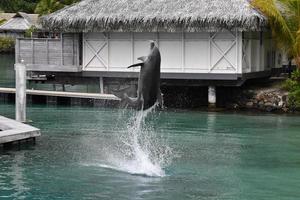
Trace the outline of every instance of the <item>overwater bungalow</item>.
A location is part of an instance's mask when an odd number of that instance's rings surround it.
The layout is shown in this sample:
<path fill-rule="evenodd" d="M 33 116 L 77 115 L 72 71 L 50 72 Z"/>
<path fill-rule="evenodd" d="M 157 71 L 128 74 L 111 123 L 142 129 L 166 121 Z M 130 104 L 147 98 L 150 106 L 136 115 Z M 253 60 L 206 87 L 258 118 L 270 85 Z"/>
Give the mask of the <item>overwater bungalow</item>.
<path fill-rule="evenodd" d="M 149 47 L 149 40 L 154 40 L 159 48 L 162 56 L 161 73 L 162 82 L 166 84 L 173 84 L 210 86 L 210 95 L 214 95 L 215 86 L 231 86 L 242 85 L 247 79 L 260 78 L 269 76 L 272 68 L 281 67 L 281 56 L 274 47 L 266 17 L 251 6 L 248 0 L 127 0 L 123 1 L 115 0 L 82 0 L 82 1 L 41 18 L 40 22 L 45 30 L 60 33 L 60 38 L 48 39 L 44 38 L 18 39 L 16 45 L 16 62 L 24 62 L 31 74 L 45 74 L 53 80 L 70 83 L 83 81 L 88 79 L 98 81 L 102 92 L 110 92 L 104 89 L 116 78 L 122 78 L 132 80 L 137 79 L 139 69 L 129 69 L 125 67 L 137 62 L 137 58 L 147 54 Z M 216 99 L 212 98 L 212 103 Z"/>
<path fill-rule="evenodd" d="M 29 29 L 33 26 L 37 26 L 38 16 L 37 14 L 28 14 L 23 12 L 20 12 L 16 13 L 2 13 L 0 16 L 3 19 L 7 21 L 0 26 L 0 36 L 6 36 L 16 38 L 20 37 L 24 37 L 26 31 Z"/>

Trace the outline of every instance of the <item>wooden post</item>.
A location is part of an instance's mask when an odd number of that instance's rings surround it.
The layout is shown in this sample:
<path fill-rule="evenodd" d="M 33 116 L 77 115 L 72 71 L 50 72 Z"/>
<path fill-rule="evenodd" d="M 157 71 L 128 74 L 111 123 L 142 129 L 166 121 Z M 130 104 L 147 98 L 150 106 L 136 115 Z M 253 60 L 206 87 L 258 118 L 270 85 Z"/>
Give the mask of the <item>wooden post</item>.
<path fill-rule="evenodd" d="M 181 71 L 184 72 L 185 70 L 185 35 L 184 31 L 182 31 L 181 35 L 182 39 L 181 37 L 182 41 L 181 40 L 182 43 L 182 64 Z"/>
<path fill-rule="evenodd" d="M 64 37 L 62 33 L 61 34 L 61 42 L 60 40 L 61 44 L 61 66 L 65 65 L 64 64 L 64 55 L 63 57 L 64 49 L 64 42 L 63 37 Z"/>
<path fill-rule="evenodd" d="M 84 56 L 80 55 L 82 51 L 80 51 L 80 46 L 83 50 L 83 40 L 82 36 L 83 38 L 82 34 L 78 35 L 80 34 L 77 34 L 76 41 L 76 57 L 77 55 L 76 60 L 76 65 L 78 68 L 79 69 L 81 64 L 82 64 L 82 60 L 81 63 L 80 62 L 80 58 L 81 56 L 81 60 L 84 58 L 82 57 Z M 82 41 L 81 46 L 79 42 L 81 41 L 81 43 Z"/>
<path fill-rule="evenodd" d="M 20 53 L 20 41 L 18 37 L 16 40 L 15 49 L 15 53 L 16 51 L 15 56 L 15 62 L 18 63 L 19 61 L 19 59 L 20 55 L 19 57 Z"/>
<path fill-rule="evenodd" d="M 32 55 L 31 59 L 31 63 L 34 64 L 35 63 L 34 58 L 34 40 L 31 40 L 31 49 L 32 47 L 31 52 L 32 50 L 31 55 L 32 53 L 31 57 Z"/>
<path fill-rule="evenodd" d="M 16 82 L 16 94 L 15 98 L 16 110 L 16 120 L 20 122 L 26 122 L 26 68 L 23 62 L 21 63 L 17 63 L 15 64 L 16 78 L 15 76 Z"/>
<path fill-rule="evenodd" d="M 46 39 L 46 63 L 48 66 L 49 62 L 49 39 Z"/>

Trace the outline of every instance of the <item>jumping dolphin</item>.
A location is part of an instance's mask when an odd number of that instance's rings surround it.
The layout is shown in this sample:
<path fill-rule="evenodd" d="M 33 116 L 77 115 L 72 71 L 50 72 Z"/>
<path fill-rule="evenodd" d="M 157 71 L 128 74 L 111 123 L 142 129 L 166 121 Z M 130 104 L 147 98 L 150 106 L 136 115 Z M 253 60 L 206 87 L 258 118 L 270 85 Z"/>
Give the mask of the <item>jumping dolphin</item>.
<path fill-rule="evenodd" d="M 161 58 L 159 50 L 155 45 L 155 41 L 150 41 L 150 52 L 148 56 L 139 57 L 138 59 L 143 62 L 135 64 L 129 66 L 128 68 L 140 66 L 141 67 L 138 82 L 137 97 L 135 98 L 129 97 L 125 92 L 124 96 L 124 100 L 131 105 L 137 106 L 138 109 L 142 109 L 144 110 L 149 108 L 153 106 L 157 101 L 162 108 L 163 102 L 160 86 L 160 70 Z"/>

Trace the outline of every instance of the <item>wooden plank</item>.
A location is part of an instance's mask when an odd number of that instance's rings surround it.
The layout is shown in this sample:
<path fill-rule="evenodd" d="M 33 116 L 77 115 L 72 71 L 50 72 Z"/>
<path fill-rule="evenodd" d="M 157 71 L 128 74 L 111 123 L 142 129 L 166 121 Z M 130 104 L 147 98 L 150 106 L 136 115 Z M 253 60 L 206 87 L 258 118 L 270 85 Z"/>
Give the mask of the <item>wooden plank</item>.
<path fill-rule="evenodd" d="M 0 144 L 1 144 L 18 141 L 27 139 L 32 138 L 38 137 L 41 135 L 40 130 L 32 126 L 18 122 L 14 120 L 1 116 L 0 117 L 0 127 L 2 131 L 0 131 Z"/>
<path fill-rule="evenodd" d="M 211 44 L 211 33 L 209 33 L 208 44 L 209 42 L 208 47 L 208 58 L 209 64 L 208 69 L 211 73 L 212 65 L 212 54 L 211 49 L 212 51 Z"/>
<path fill-rule="evenodd" d="M 64 36 L 65 35 L 61 34 L 61 42 L 60 40 L 61 46 L 61 65 L 64 65 L 64 59 L 63 55 L 64 49 L 63 51 L 64 47 L 63 40 L 64 42 L 63 38 Z"/>
<path fill-rule="evenodd" d="M 15 56 L 15 61 L 16 63 L 20 62 L 19 58 L 20 52 L 20 45 L 18 37 L 16 40 L 15 49 L 16 49 Z"/>
<path fill-rule="evenodd" d="M 29 71 L 36 71 L 59 72 L 79 72 L 82 70 L 77 67 L 78 66 L 71 65 L 67 65 L 61 66 L 59 60 L 54 60 L 50 59 L 50 63 L 52 63 L 47 65 L 43 64 L 27 64 L 26 66 L 26 70 Z M 56 61 L 58 63 L 53 63 Z"/>
<path fill-rule="evenodd" d="M 75 46 L 74 42 L 75 44 L 74 34 L 72 34 L 72 56 L 73 54 L 72 61 L 72 65 L 75 65 L 75 53 L 74 55 L 75 50 Z"/>
<path fill-rule="evenodd" d="M 79 47 L 80 49 L 79 41 L 79 37 L 80 37 L 78 33 L 77 35 L 77 39 L 76 42 L 77 40 L 76 45 L 77 45 L 76 48 L 76 55 L 77 53 L 76 60 L 76 64 L 75 64 L 79 69 L 80 63 L 80 57 L 79 59 L 80 54 L 80 50 Z"/>
<path fill-rule="evenodd" d="M 79 98 L 97 99 L 104 100 L 114 100 L 119 101 L 120 99 L 114 95 L 112 94 L 106 94 L 92 93 L 88 93 L 70 92 L 53 91 L 35 90 L 27 89 L 26 92 L 27 95 L 31 95 L 48 96 L 62 97 Z M 0 88 L 0 93 L 9 93 L 14 94 L 16 91 L 16 89 L 14 88 Z"/>
<path fill-rule="evenodd" d="M 110 36 L 111 38 L 110 33 L 107 32 L 106 35 L 107 49 L 107 71 L 109 71 L 110 66 L 111 68 L 110 64 L 111 66 L 110 56 L 111 52 L 110 47 L 111 46 L 110 43 Z"/>
<path fill-rule="evenodd" d="M 34 63 L 34 40 L 31 40 L 31 49 L 32 53 L 31 58 L 31 63 L 35 64 Z"/>
<path fill-rule="evenodd" d="M 182 64 L 181 71 L 184 72 L 185 70 L 185 34 L 183 31 L 181 36 L 182 44 Z"/>
<path fill-rule="evenodd" d="M 46 64 L 49 64 L 49 41 L 47 38 L 46 43 L 46 61 L 47 59 Z"/>

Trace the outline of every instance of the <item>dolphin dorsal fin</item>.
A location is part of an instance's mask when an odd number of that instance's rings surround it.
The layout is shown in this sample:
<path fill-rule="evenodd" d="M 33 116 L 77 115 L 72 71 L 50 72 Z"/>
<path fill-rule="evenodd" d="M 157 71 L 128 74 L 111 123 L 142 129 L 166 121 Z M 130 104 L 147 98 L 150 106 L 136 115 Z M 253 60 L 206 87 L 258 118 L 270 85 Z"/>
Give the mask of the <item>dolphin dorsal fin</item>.
<path fill-rule="evenodd" d="M 127 67 L 128 68 L 140 66 L 143 67 L 144 63 L 136 63 L 138 64 L 134 64 Z"/>
<path fill-rule="evenodd" d="M 148 58 L 147 56 L 143 56 L 136 59 L 143 61 L 141 62 L 145 62 Z"/>

